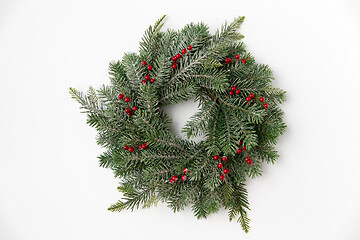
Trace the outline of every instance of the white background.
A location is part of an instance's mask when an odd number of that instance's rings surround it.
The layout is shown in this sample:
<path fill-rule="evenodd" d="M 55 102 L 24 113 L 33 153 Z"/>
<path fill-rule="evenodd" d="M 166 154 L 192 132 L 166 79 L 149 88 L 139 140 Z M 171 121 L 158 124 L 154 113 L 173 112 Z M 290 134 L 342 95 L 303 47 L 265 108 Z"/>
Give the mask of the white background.
<path fill-rule="evenodd" d="M 359 1 L 237 1 L 81 1 L 66 0 L 56 1 L 37 0 L 29 1 L 8 1 L 0 0 L 0 240 L 115 239 L 217 239 L 288 240 L 337 239 L 360 240 L 360 140 L 359 114 L 360 48 L 360 5 Z M 85 91 L 89 85 L 96 87 L 108 83 L 107 67 L 110 60 L 121 59 L 124 52 L 137 51 L 142 32 L 164 13 L 168 15 L 165 26 L 177 29 L 192 21 L 208 23 L 212 32 L 225 21 L 240 15 L 247 16 L 241 31 L 245 36 L 244 42 L 259 62 L 269 64 L 276 77 L 275 85 L 287 91 L 288 100 L 283 106 L 288 127 L 277 147 L 281 156 L 277 164 L 264 166 L 263 177 L 248 181 L 249 198 L 252 210 L 249 215 L 252 220 L 250 234 L 244 234 L 237 223 L 228 223 L 226 210 L 210 216 L 208 220 L 196 220 L 189 209 L 174 215 L 164 204 L 152 209 L 118 213 L 107 212 L 107 207 L 122 197 L 116 190 L 118 183 L 110 171 L 98 167 L 97 156 L 103 151 L 95 142 L 96 131 L 85 124 L 86 116 L 79 111 L 79 106 L 68 94 L 69 85 Z M 189 103 L 172 108 L 170 113 L 174 120 L 175 131 L 180 132 L 180 128 L 196 109 L 196 105 Z"/>

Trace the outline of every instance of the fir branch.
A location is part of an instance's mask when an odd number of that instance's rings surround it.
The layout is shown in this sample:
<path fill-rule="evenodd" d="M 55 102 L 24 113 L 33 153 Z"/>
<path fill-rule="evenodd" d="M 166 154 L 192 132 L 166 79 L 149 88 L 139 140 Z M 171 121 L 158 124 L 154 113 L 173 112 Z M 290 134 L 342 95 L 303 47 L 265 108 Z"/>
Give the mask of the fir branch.
<path fill-rule="evenodd" d="M 192 84 L 188 82 L 183 82 L 175 85 L 169 86 L 160 90 L 159 94 L 160 96 L 159 101 L 159 105 L 162 106 L 173 104 L 188 100 L 189 99 L 193 97 L 196 92 L 197 88 Z"/>
<path fill-rule="evenodd" d="M 154 40 L 156 39 L 157 35 L 160 31 L 164 23 L 163 20 L 165 19 L 166 15 L 163 15 L 162 17 L 157 20 L 153 26 L 151 26 L 146 30 L 141 42 L 139 43 L 140 47 L 140 50 L 148 53 L 152 53 L 153 49 L 152 48 L 154 44 Z"/>
<path fill-rule="evenodd" d="M 249 221 L 250 221 L 245 210 L 245 209 L 249 209 L 248 204 L 247 196 L 247 192 L 245 188 L 244 189 L 244 184 L 241 184 L 236 186 L 232 194 L 229 213 L 229 220 L 231 221 L 237 217 L 239 215 L 240 215 L 237 221 L 241 225 L 243 230 L 247 233 L 249 230 Z M 225 205 L 228 206 L 227 202 Z"/>
<path fill-rule="evenodd" d="M 235 131 L 233 127 L 230 123 L 228 112 L 222 106 L 222 110 L 225 122 L 225 126 L 222 129 L 222 135 L 220 139 L 221 146 L 223 151 L 225 155 L 230 155 L 234 152 L 236 151 L 236 144 L 235 146 L 236 140 L 236 136 L 235 138 L 233 133 L 235 132 Z"/>
<path fill-rule="evenodd" d="M 140 204 L 144 204 L 147 205 L 149 200 L 152 196 L 154 191 L 154 187 L 150 187 L 137 191 L 128 192 L 124 192 L 124 198 L 125 202 L 119 201 L 108 208 L 109 211 L 115 212 L 115 211 L 119 212 L 123 210 L 124 209 L 129 209 L 133 211 L 135 208 L 139 208 Z"/>
<path fill-rule="evenodd" d="M 236 18 L 229 24 L 227 24 L 227 21 L 221 28 L 221 30 L 217 30 L 213 38 L 213 41 L 216 42 L 233 41 L 237 41 L 243 38 L 243 35 L 242 35 L 237 32 L 243 22 L 245 18 L 244 16 L 240 16 Z"/>
<path fill-rule="evenodd" d="M 199 112 L 192 116 L 190 120 L 188 121 L 187 122 L 182 130 L 183 133 L 186 133 L 188 138 L 192 137 L 193 136 L 198 136 L 198 135 L 203 133 L 206 129 L 207 122 L 211 121 L 211 116 L 212 116 L 214 116 L 213 112 L 217 110 L 216 105 L 216 100 L 212 101 L 207 102 L 209 103 L 204 103 L 202 108 Z M 210 113 L 212 113 L 210 117 Z"/>
<path fill-rule="evenodd" d="M 111 61 L 109 64 L 109 66 L 108 71 L 110 76 L 110 80 L 112 85 L 115 89 L 117 91 L 121 91 L 121 89 L 127 88 L 127 85 L 128 79 L 126 76 L 126 72 L 123 65 L 122 65 L 120 61 Z"/>
<path fill-rule="evenodd" d="M 231 199 L 231 196 L 234 191 L 234 190 L 230 183 L 226 183 L 222 185 L 221 190 L 222 195 L 224 200 L 224 202 L 228 203 Z"/>
<path fill-rule="evenodd" d="M 179 145 L 170 141 L 165 140 L 155 137 L 151 136 L 150 138 L 154 141 L 159 143 L 164 144 L 168 146 L 174 147 L 182 151 L 184 151 L 186 150 Z"/>
<path fill-rule="evenodd" d="M 192 58 L 190 63 L 183 65 L 180 71 L 176 71 L 175 73 L 167 83 L 167 85 L 171 84 L 176 81 L 178 81 L 185 80 L 187 76 L 188 77 L 191 76 L 190 72 L 195 70 L 203 61 L 206 57 L 206 55 L 205 54 L 201 55 L 200 54 L 196 54 L 195 57 Z"/>
<path fill-rule="evenodd" d="M 82 109 L 86 109 L 85 113 L 89 113 L 90 112 L 106 117 L 102 109 L 98 106 L 97 102 L 94 102 L 94 100 L 93 96 L 91 97 L 85 95 L 85 97 L 82 92 L 78 91 L 75 89 L 70 87 L 69 90 L 70 95 L 71 93 L 72 98 L 79 102 L 81 105 L 81 107 Z"/>
<path fill-rule="evenodd" d="M 119 212 L 123 210 L 127 207 L 127 204 L 119 200 L 117 203 L 111 205 L 108 209 L 109 211 L 114 212 Z"/>
<path fill-rule="evenodd" d="M 226 105 L 229 109 L 237 109 L 246 116 L 247 120 L 256 123 L 261 123 L 266 113 L 263 109 L 256 109 L 252 108 L 246 109 L 245 108 L 240 106 L 241 105 L 235 105 L 224 100 L 220 98 L 219 97 L 219 101 Z"/>
<path fill-rule="evenodd" d="M 126 75 L 129 80 L 127 84 L 130 85 L 131 90 L 132 89 L 136 89 L 137 88 L 146 72 L 144 68 L 141 68 L 139 63 L 140 61 L 139 56 L 133 53 L 127 53 L 126 55 L 125 53 L 122 62 L 123 65 L 126 73 Z"/>
<path fill-rule="evenodd" d="M 206 134 L 208 141 L 207 147 L 206 150 L 209 155 L 214 155 L 218 153 L 220 151 L 217 144 L 217 132 L 218 126 L 219 110 L 216 114 L 215 112 L 215 116 L 212 122 L 209 123 L 209 128 Z"/>

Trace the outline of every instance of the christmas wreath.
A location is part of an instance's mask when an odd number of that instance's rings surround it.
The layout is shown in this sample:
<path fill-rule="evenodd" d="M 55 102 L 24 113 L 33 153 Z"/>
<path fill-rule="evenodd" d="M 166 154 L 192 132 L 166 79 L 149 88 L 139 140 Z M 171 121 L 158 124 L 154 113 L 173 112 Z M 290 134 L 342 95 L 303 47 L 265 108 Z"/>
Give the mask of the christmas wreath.
<path fill-rule="evenodd" d="M 107 149 L 99 156 L 100 166 L 112 169 L 116 178 L 121 179 L 118 190 L 123 193 L 123 199 L 109 207 L 110 212 L 155 205 L 159 202 L 165 202 L 175 213 L 190 204 L 196 218 L 204 218 L 222 208 L 228 209 L 230 221 L 236 218 L 246 233 L 250 227 L 246 211 L 249 207 L 244 183 L 248 177 L 254 178 L 261 175 L 262 162 L 274 163 L 279 155 L 274 147 L 278 138 L 284 131 L 283 113 L 279 106 L 285 99 L 284 91 L 271 85 L 273 78 L 270 68 L 266 65 L 256 63 L 253 56 L 245 50 L 241 35 L 238 30 L 245 17 L 239 17 L 229 24 L 225 23 L 215 34 L 211 34 L 207 25 L 190 23 L 180 30 L 161 31 L 165 15 L 147 29 L 140 43 L 139 53 L 126 53 L 121 61 L 111 62 L 109 68 L 111 84 L 96 90 L 90 87 L 86 95 L 70 87 L 70 93 L 80 104 L 87 116 L 87 123 L 98 131 L 97 143 Z M 165 106 L 185 101 L 194 98 L 199 102 L 199 109 L 184 126 L 183 131 L 188 138 L 201 135 L 204 139 L 198 143 L 173 135 L 170 128 L 171 118 L 162 110 Z"/>

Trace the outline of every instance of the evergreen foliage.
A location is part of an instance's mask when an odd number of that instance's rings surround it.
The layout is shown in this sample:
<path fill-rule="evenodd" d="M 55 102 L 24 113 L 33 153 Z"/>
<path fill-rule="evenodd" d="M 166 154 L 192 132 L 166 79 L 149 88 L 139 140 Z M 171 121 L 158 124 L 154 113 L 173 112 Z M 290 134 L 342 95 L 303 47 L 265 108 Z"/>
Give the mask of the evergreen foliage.
<path fill-rule="evenodd" d="M 110 211 L 132 210 L 141 207 L 149 207 L 165 201 L 174 212 L 181 210 L 190 205 L 196 218 L 204 218 L 222 208 L 228 209 L 230 221 L 236 218 L 245 232 L 249 230 L 249 220 L 246 211 L 250 208 L 244 183 L 248 177 L 254 178 L 260 175 L 262 162 L 274 163 L 278 156 L 275 147 L 278 138 L 285 130 L 282 110 L 278 107 L 285 99 L 285 92 L 271 85 L 273 78 L 270 68 L 266 65 L 256 63 L 241 41 L 243 37 L 238 31 L 245 17 L 237 17 L 229 24 L 225 23 L 213 36 L 205 24 L 189 24 L 179 31 L 171 30 L 161 31 L 165 15 L 146 31 L 140 43 L 139 53 L 126 53 L 121 61 L 112 61 L 109 67 L 110 85 L 96 90 L 90 87 L 86 95 L 70 87 L 71 96 L 77 100 L 88 117 L 87 123 L 98 131 L 97 142 L 107 150 L 99 157 L 100 167 L 112 169 L 115 176 L 121 180 L 118 190 L 124 194 L 123 199 L 108 207 Z M 183 131 L 188 138 L 203 135 L 204 139 L 198 143 L 175 136 L 170 131 L 171 120 L 162 107 L 194 98 L 199 101 L 199 110 L 186 124 Z M 214 155 L 227 156 L 227 161 L 223 163 L 229 171 L 224 180 L 219 179 L 221 170 L 217 168 L 217 161 L 213 160 Z M 130 117 L 123 111 L 129 105 L 117 97 L 120 92 L 131 99 L 129 104 L 138 108 Z M 189 45 L 193 46 L 177 62 L 177 68 L 173 70 L 171 58 Z M 141 62 L 145 61 L 153 67 L 149 74 L 155 79 L 155 83 L 142 83 L 144 76 L 149 73 Z M 168 183 L 172 175 L 181 177 L 183 167 L 188 169 L 186 181 L 177 180 L 173 183 Z M 233 57 L 237 53 L 241 59 L 246 59 L 246 64 L 236 60 L 228 64 L 224 62 L 224 58 Z M 235 86 L 241 92 L 233 96 L 229 95 L 230 86 Z M 240 154 L 236 152 L 240 142 L 247 147 Z M 135 147 L 133 153 L 122 149 L 124 145 Z M 258 97 L 264 97 L 269 107 L 264 108 Z M 245 99 L 251 92 L 256 97 L 248 103 Z M 139 150 L 137 146 L 147 142 L 147 149 Z M 245 155 L 252 159 L 252 164 L 247 164 L 244 160 Z"/>

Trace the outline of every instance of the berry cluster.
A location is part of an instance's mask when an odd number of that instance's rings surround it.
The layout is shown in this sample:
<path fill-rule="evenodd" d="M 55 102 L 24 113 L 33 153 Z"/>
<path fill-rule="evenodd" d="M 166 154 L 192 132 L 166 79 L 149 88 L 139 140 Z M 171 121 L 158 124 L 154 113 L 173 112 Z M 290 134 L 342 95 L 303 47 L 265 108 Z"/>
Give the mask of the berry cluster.
<path fill-rule="evenodd" d="M 246 163 L 250 165 L 252 162 L 250 158 L 246 156 L 244 159 Z"/>
<path fill-rule="evenodd" d="M 188 45 L 187 47 L 187 51 L 185 48 L 181 49 L 181 54 L 179 53 L 175 54 L 177 55 L 172 56 L 171 61 L 172 59 L 172 68 L 174 69 L 178 68 L 177 67 L 176 61 L 181 58 L 181 56 L 187 52 L 188 49 L 189 51 L 192 50 L 192 46 L 190 45 Z"/>
<path fill-rule="evenodd" d="M 131 116 L 138 108 L 136 106 L 130 107 L 129 103 L 130 99 L 131 98 L 127 97 L 124 98 L 124 96 L 121 92 L 119 95 L 118 93 L 118 99 L 123 99 L 125 100 L 123 101 L 127 103 L 128 107 L 129 108 L 125 108 L 125 111 L 128 116 Z"/>
<path fill-rule="evenodd" d="M 238 144 L 240 147 L 241 148 L 238 148 L 236 152 L 238 153 L 236 154 L 240 154 L 242 151 L 242 149 L 245 153 L 247 155 L 246 151 L 246 147 L 245 145 L 241 147 L 241 143 L 240 141 Z M 250 165 L 252 163 L 251 159 L 247 156 L 244 158 L 244 159 L 246 163 Z"/>
<path fill-rule="evenodd" d="M 248 95 L 248 98 L 247 96 L 245 100 L 248 102 L 251 101 L 254 97 L 254 93 L 253 95 L 252 93 Z"/>
<path fill-rule="evenodd" d="M 233 60 L 230 58 L 226 58 L 225 57 L 224 62 L 228 64 L 229 63 L 239 61 L 240 58 L 241 57 L 237 54 L 236 56 L 235 54 L 235 60 Z M 246 63 L 246 59 L 241 59 L 240 61 L 242 64 Z"/>
<path fill-rule="evenodd" d="M 235 86 L 232 86 L 229 92 L 229 96 L 230 94 L 231 96 L 235 94 L 233 93 L 237 94 L 240 94 L 240 90 L 238 88 L 237 90 Z"/>
<path fill-rule="evenodd" d="M 264 103 L 263 106 L 265 109 L 268 108 L 268 104 L 266 103 Z M 264 98 L 262 97 L 260 97 L 259 100 L 260 102 L 264 102 Z"/>
<path fill-rule="evenodd" d="M 258 101 L 264 104 L 262 104 L 265 109 L 268 108 L 268 104 L 267 103 L 263 103 L 264 102 L 265 101 L 264 97 L 260 97 L 259 99 L 260 100 Z M 250 93 L 248 97 L 246 97 L 246 101 L 249 102 L 254 98 L 254 94 Z"/>
<path fill-rule="evenodd" d="M 222 180 L 226 177 L 222 174 L 228 174 L 229 172 L 229 170 L 225 168 L 224 167 L 222 162 L 221 164 L 221 160 L 224 162 L 228 161 L 226 156 L 221 157 L 221 159 L 218 155 L 214 155 L 213 158 L 214 160 L 218 161 L 217 167 L 222 170 L 222 172 L 219 177 L 220 180 Z"/>
<path fill-rule="evenodd" d="M 125 150 L 130 151 L 128 152 L 133 152 L 134 150 L 134 146 L 130 146 L 130 147 L 127 145 L 126 145 L 122 148 Z M 146 143 L 148 142 L 144 142 L 144 143 L 139 145 L 138 148 L 141 149 L 146 149 L 147 147 Z"/>
<path fill-rule="evenodd" d="M 233 86 L 230 88 L 229 95 L 232 96 L 233 96 L 235 92 L 235 94 L 240 94 L 240 90 L 238 88 L 237 90 L 235 86 Z M 249 102 L 256 96 L 252 93 L 251 93 L 244 99 L 248 102 Z M 265 97 L 260 97 L 259 100 L 259 102 L 263 103 L 265 99 L 263 98 Z M 268 104 L 266 103 L 264 103 L 263 106 L 265 109 L 268 108 Z"/>
<path fill-rule="evenodd" d="M 183 181 L 186 181 L 187 178 L 185 174 L 189 171 L 187 170 L 189 169 L 185 168 L 182 170 L 183 175 L 179 178 Z M 169 183 L 171 183 L 171 184 L 175 182 L 178 178 L 178 177 L 174 175 L 170 178 Z"/>
<path fill-rule="evenodd" d="M 152 71 L 152 67 L 151 65 L 147 65 L 147 62 L 146 61 L 143 61 L 140 63 L 144 66 L 146 66 L 146 70 L 147 69 L 149 73 L 148 74 L 143 77 L 145 78 L 141 81 L 144 85 L 145 84 L 149 81 L 151 83 L 155 82 L 155 79 L 150 77 L 150 74 L 149 76 L 151 69 Z"/>

